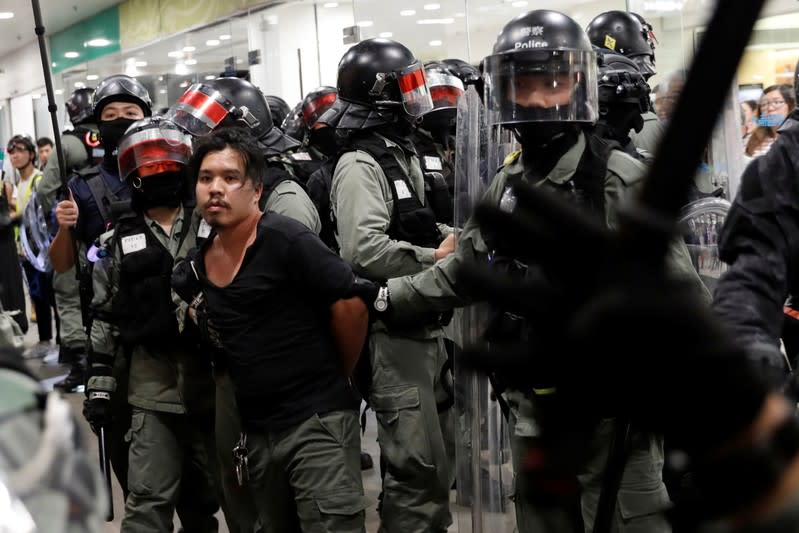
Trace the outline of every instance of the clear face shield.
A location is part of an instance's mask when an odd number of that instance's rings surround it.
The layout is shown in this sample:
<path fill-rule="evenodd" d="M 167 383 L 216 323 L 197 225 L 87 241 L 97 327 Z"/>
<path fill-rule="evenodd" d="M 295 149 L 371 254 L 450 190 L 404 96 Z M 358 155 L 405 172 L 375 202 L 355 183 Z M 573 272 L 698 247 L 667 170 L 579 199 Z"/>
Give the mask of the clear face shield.
<path fill-rule="evenodd" d="M 245 106 L 237 107 L 217 90 L 207 84 L 193 84 L 166 113 L 165 118 L 195 136 L 203 136 L 208 134 L 212 131 L 229 115 L 242 122 L 245 127 L 256 128 L 261 123 Z"/>
<path fill-rule="evenodd" d="M 426 81 L 423 65 L 418 61 L 399 72 L 379 74 L 374 86 L 370 92 L 375 95 L 380 95 L 389 80 L 396 79 L 401 95 L 401 104 L 406 114 L 412 117 L 419 117 L 433 109 L 432 99 Z M 388 102 L 376 101 L 376 105 L 396 105 L 396 102 Z"/>
<path fill-rule="evenodd" d="M 464 87 L 462 81 L 454 75 L 429 70 L 426 74 L 428 87 L 429 87 L 433 104 L 435 110 L 442 109 L 456 109 L 458 100 L 464 93 Z"/>
<path fill-rule="evenodd" d="M 485 59 L 486 102 L 489 123 L 507 125 L 532 122 L 576 122 L 595 123 L 598 116 L 597 68 L 595 52 L 583 50 L 565 50 L 536 49 L 492 55 Z"/>
<path fill-rule="evenodd" d="M 137 131 L 125 136 L 119 145 L 118 158 L 120 176 L 125 179 L 141 178 L 161 173 L 179 171 L 187 164 L 192 152 L 191 136 L 175 128 L 161 127 Z"/>

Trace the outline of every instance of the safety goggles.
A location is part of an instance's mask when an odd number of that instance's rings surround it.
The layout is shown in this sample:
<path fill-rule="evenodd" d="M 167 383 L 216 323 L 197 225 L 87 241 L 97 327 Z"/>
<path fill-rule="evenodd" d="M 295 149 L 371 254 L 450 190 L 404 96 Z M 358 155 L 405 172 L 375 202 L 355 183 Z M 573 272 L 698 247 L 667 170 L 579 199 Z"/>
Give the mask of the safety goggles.
<path fill-rule="evenodd" d="M 161 127 L 141 130 L 130 134 L 123 138 L 118 149 L 118 159 L 120 175 L 123 179 L 128 179 L 135 174 L 140 177 L 180 170 L 187 164 L 192 152 L 191 136 L 174 128 Z"/>
<path fill-rule="evenodd" d="M 237 107 L 217 90 L 210 86 L 198 83 L 190 86 L 172 107 L 167 111 L 165 118 L 195 136 L 203 136 L 208 134 L 216 128 L 224 119 L 230 115 L 239 120 L 243 120 L 250 128 L 257 127 L 260 122 L 245 106 Z"/>

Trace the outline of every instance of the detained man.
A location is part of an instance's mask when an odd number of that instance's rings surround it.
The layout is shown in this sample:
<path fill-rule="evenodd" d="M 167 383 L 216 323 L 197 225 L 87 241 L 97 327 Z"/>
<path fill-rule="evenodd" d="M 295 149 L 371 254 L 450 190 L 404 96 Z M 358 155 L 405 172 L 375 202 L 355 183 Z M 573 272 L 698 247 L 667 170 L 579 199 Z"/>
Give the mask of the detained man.
<path fill-rule="evenodd" d="M 234 386 L 243 429 L 238 445 L 233 449 L 238 484 L 247 486 L 256 506 L 263 532 L 310 531 L 364 532 L 364 500 L 360 472 L 360 443 L 356 401 L 348 379 L 362 349 L 369 317 L 362 299 L 352 296 L 356 283 L 351 268 L 301 223 L 273 212 L 262 213 L 258 208 L 267 166 L 253 137 L 241 129 L 223 129 L 200 140 L 192 158 L 190 175 L 196 178 L 197 207 L 213 231 L 193 259 L 178 270 L 194 280 L 199 291 L 191 291 L 195 317 L 216 364 L 226 367 Z M 181 295 L 185 292 L 176 275 L 174 282 Z"/>

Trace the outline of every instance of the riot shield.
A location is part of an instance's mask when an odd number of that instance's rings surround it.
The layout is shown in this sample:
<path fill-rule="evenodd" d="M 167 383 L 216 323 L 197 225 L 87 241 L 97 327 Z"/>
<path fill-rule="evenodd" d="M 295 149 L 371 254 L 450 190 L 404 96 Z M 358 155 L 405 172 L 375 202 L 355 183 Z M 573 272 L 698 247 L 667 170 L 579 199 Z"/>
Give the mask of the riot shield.
<path fill-rule="evenodd" d="M 52 238 L 48 229 L 47 218 L 37 198 L 36 192 L 33 192 L 23 212 L 20 230 L 20 242 L 27 260 L 40 272 L 48 272 L 51 268 L 48 251 Z"/>
<path fill-rule="evenodd" d="M 712 293 L 715 289 L 718 279 L 727 270 L 727 265 L 720 260 L 718 250 L 718 237 L 731 204 L 726 200 L 719 198 L 706 198 L 692 202 L 685 206 L 680 217 L 680 224 L 687 247 L 694 267 L 705 285 Z"/>
<path fill-rule="evenodd" d="M 459 533 L 509 533 L 515 531 L 515 514 L 512 500 L 513 473 L 507 421 L 489 378 L 464 368 L 459 363 L 459 352 L 463 346 L 472 346 L 479 343 L 488 321 L 488 311 L 484 305 L 472 305 L 456 312 L 453 321 L 455 352 L 453 371 L 454 375 L 456 430 L 456 476 L 457 498 L 453 510 Z M 500 129 L 489 127 L 484 107 L 474 87 L 470 86 L 458 103 L 455 166 L 455 226 L 461 229 L 470 216 L 473 208 L 480 199 L 512 145 L 511 137 Z"/>

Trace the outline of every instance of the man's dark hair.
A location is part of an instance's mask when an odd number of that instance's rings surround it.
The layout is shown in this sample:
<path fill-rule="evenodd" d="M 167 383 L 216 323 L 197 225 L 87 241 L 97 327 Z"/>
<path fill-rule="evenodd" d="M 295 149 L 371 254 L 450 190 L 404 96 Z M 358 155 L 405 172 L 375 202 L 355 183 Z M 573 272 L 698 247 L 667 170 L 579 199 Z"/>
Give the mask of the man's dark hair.
<path fill-rule="evenodd" d="M 188 175 L 191 181 L 196 182 L 203 160 L 210 152 L 222 151 L 226 148 L 230 148 L 239 154 L 245 166 L 245 180 L 251 180 L 257 186 L 265 183 L 267 167 L 261 149 L 256 140 L 247 130 L 240 128 L 223 128 L 196 140 L 192 156 L 188 165 Z"/>
<path fill-rule="evenodd" d="M 22 145 L 28 151 L 35 156 L 36 154 L 36 148 L 33 142 L 29 136 L 17 134 L 12 137 L 8 142 L 7 151 L 11 151 L 9 149 L 17 145 Z"/>
<path fill-rule="evenodd" d="M 36 142 L 37 147 L 40 148 L 44 147 L 49 145 L 49 146 L 53 147 L 54 146 L 54 142 L 48 137 L 40 137 Z"/>

